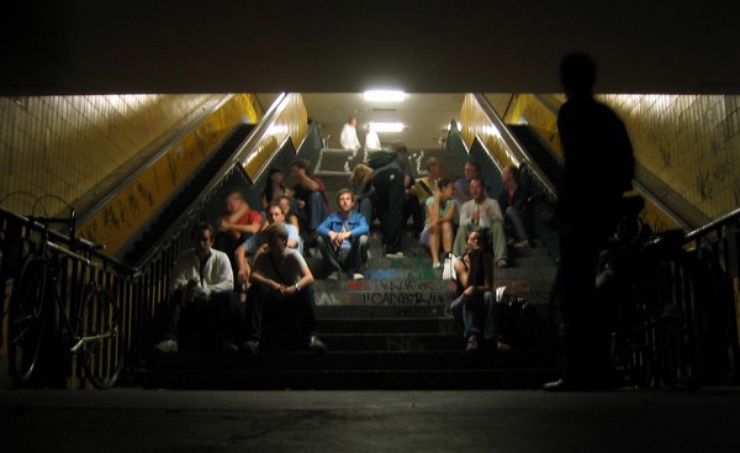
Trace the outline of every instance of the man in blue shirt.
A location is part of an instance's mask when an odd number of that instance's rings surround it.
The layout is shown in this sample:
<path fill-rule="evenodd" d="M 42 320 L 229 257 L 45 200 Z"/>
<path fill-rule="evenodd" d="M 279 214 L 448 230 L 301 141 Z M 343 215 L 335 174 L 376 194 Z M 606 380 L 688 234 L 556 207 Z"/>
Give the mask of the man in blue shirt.
<path fill-rule="evenodd" d="M 341 270 L 352 274 L 354 280 L 360 280 L 365 279 L 362 271 L 367 259 L 369 242 L 368 238 L 369 228 L 365 216 L 353 210 L 354 204 L 354 193 L 349 189 L 341 189 L 337 195 L 338 211 L 330 214 L 317 228 L 318 237 L 317 241 L 325 261 L 333 270 L 328 278 L 337 280 Z"/>

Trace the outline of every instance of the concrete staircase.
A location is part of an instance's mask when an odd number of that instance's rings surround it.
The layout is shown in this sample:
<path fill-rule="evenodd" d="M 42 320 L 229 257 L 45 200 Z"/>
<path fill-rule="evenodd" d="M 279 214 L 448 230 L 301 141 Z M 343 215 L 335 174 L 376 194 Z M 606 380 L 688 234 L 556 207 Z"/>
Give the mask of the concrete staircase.
<path fill-rule="evenodd" d="M 448 307 L 454 296 L 454 282 L 441 280 L 441 270 L 432 270 L 430 256 L 409 233 L 402 231 L 405 257 L 398 259 L 384 258 L 377 223 L 372 228 L 369 258 L 365 280 L 325 280 L 327 272 L 317 254 L 307 253 L 307 260 L 318 280 L 314 284 L 320 335 L 330 349 L 325 355 L 297 352 L 263 352 L 256 356 L 209 353 L 180 353 L 176 355 L 152 355 L 137 376 L 139 384 L 151 387 L 189 388 L 309 389 L 431 389 L 536 388 L 558 375 L 559 353 L 552 322 L 546 305 L 556 266 L 543 247 L 537 246 L 523 250 L 510 251 L 512 267 L 495 271 L 496 286 L 505 285 L 536 308 L 537 315 L 526 327 L 512 323 L 503 327 L 503 333 L 512 344 L 513 351 L 499 354 L 488 351 L 471 354 L 464 352 L 465 344 L 461 327 L 452 319 Z M 365 154 L 336 150 L 323 150 L 316 160 L 315 174 L 323 179 L 332 195 L 340 188 L 348 186 L 349 168 L 364 160 Z M 456 177 L 463 174 L 459 159 L 441 150 L 408 152 L 414 171 L 422 167 L 425 157 L 432 155 L 442 160 L 445 175 Z"/>

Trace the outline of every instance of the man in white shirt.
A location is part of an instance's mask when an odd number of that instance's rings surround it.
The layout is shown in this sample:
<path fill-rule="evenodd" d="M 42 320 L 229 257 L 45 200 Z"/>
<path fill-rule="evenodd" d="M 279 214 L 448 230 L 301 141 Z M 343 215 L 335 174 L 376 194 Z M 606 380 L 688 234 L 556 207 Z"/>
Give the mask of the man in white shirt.
<path fill-rule="evenodd" d="M 341 133 L 340 138 L 340 144 L 343 149 L 348 150 L 355 152 L 361 148 L 361 144 L 357 135 L 356 128 L 357 121 L 355 117 L 350 117 L 348 121 L 344 126 Z"/>
<path fill-rule="evenodd" d="M 223 252 L 213 249 L 214 231 L 210 224 L 200 221 L 192 231 L 192 237 L 195 247 L 181 253 L 175 261 L 170 280 L 171 295 L 163 313 L 162 340 L 155 347 L 156 351 L 168 353 L 179 351 L 178 335 L 187 341 L 192 341 L 192 347 L 197 349 L 214 346 L 220 342 L 226 351 L 238 351 L 234 341 L 240 321 L 237 301 L 234 293 L 233 272 L 228 256 Z"/>
<path fill-rule="evenodd" d="M 453 248 L 453 254 L 458 257 L 464 254 L 468 232 L 474 229 L 488 229 L 489 238 L 493 244 L 493 251 L 495 266 L 501 268 L 508 266 L 507 257 L 506 239 L 504 231 L 503 216 L 498 202 L 486 195 L 485 186 L 478 177 L 470 181 L 470 193 L 472 198 L 463 204 L 460 213 L 460 221 Z"/>
<path fill-rule="evenodd" d="M 374 151 L 382 149 L 381 144 L 378 134 L 372 127 L 372 123 L 368 123 L 366 127 L 365 146 L 365 151 Z"/>

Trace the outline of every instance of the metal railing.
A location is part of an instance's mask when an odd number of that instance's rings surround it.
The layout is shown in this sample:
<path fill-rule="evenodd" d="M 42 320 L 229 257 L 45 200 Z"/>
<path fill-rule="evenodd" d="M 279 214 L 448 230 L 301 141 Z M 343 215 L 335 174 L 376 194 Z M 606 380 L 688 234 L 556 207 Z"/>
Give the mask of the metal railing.
<path fill-rule="evenodd" d="M 88 269 L 95 274 L 95 278 L 114 294 L 120 311 L 125 335 L 125 369 L 129 371 L 138 367 L 153 343 L 155 312 L 159 304 L 167 298 L 170 271 L 177 256 L 190 245 L 189 231 L 194 222 L 201 220 L 205 206 L 216 195 L 226 179 L 236 174 L 244 178 L 245 185 L 250 186 L 255 182 L 241 165 L 260 143 L 261 139 L 268 133 L 287 96 L 281 94 L 232 158 L 219 169 L 204 189 L 161 236 L 157 242 L 139 262 L 132 266 L 117 259 L 98 253 L 94 254 L 95 264 Z M 0 233 L 2 237 L 2 252 L 0 259 L 3 271 L 0 279 L 5 293 L 20 271 L 21 256 L 26 256 L 33 245 L 32 232 L 39 228 L 27 218 L 0 208 Z M 68 271 L 62 283 L 64 291 L 76 292 L 81 290 L 78 283 L 80 273 L 88 270 L 79 268 L 82 264 L 67 260 Z M 264 174 L 272 156 L 268 157 L 253 177 L 258 180 Z M 62 244 L 69 244 L 69 238 L 59 233 L 53 233 L 53 239 Z M 72 370 L 71 377 L 77 380 L 80 375 L 78 371 Z M 76 387 L 86 383 L 74 381 L 67 386 Z M 21 253 L 14 253 L 14 245 L 21 244 Z"/>
<path fill-rule="evenodd" d="M 740 273 L 738 269 L 740 265 L 740 208 L 685 234 L 684 243 L 686 247 L 693 247 L 691 251 L 697 260 L 705 279 L 706 297 L 696 302 L 701 303 L 713 328 L 707 332 L 706 344 L 707 363 L 712 364 L 711 378 L 718 378 L 735 383 L 740 379 L 740 350 L 736 301 L 740 301 Z M 557 200 L 557 190 L 538 165 L 530 157 L 528 153 L 519 143 L 496 113 L 484 95 L 475 93 L 474 97 L 488 118 L 499 130 L 503 139 L 513 156 L 521 163 L 525 163 L 538 184 L 547 192 L 552 200 Z M 671 291 L 678 291 L 676 297 L 683 299 L 692 297 L 692 282 L 688 281 L 673 281 Z M 637 188 L 672 217 L 679 218 L 659 197 L 655 196 L 643 185 L 635 181 Z M 678 272 L 675 277 L 679 280 L 685 276 Z M 477 138 L 481 146 L 486 149 L 485 142 Z M 495 161 L 495 156 L 489 151 L 488 152 Z"/>
<path fill-rule="evenodd" d="M 105 255 L 97 251 L 92 251 L 90 262 L 80 259 L 62 251 L 75 247 L 70 237 L 55 231 L 49 231 L 49 239 L 60 246 L 60 250 L 53 249 L 54 260 L 60 264 L 59 292 L 66 298 L 70 312 L 75 314 L 78 307 L 71 306 L 73 301 L 78 301 L 86 283 L 94 279 L 113 295 L 117 307 L 120 313 L 129 313 L 137 307 L 139 298 L 135 297 L 138 278 L 136 269 L 116 259 Z M 35 221 L 0 207 L 0 231 L 2 245 L 0 256 L 0 282 L 2 290 L 3 313 L 7 312 L 5 302 L 10 297 L 7 290 L 19 276 L 26 256 L 30 256 L 39 244 L 45 226 Z M 63 367 L 46 367 L 45 384 L 60 387 L 83 387 L 87 385 L 82 370 L 82 364 L 75 362 L 65 363 Z M 131 353 L 135 347 L 133 332 L 138 328 L 135 318 L 122 315 L 121 324 L 124 341 L 124 363 L 131 363 Z"/>

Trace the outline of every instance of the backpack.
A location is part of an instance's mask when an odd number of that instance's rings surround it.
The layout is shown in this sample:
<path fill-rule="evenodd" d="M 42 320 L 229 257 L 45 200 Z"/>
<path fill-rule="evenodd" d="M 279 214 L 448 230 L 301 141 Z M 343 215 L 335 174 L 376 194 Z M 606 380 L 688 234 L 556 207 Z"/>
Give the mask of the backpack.
<path fill-rule="evenodd" d="M 375 170 L 386 166 L 392 163 L 397 160 L 396 152 L 390 151 L 376 151 L 371 153 L 368 159 L 368 166 Z"/>

